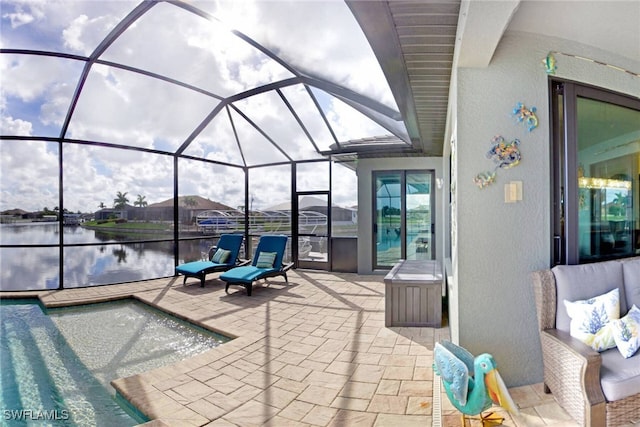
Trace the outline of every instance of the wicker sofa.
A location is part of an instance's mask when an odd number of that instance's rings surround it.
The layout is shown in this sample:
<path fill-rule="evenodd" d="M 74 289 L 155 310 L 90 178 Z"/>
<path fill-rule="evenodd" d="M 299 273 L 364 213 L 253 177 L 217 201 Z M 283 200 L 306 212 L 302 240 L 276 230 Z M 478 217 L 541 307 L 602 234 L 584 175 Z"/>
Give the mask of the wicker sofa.
<path fill-rule="evenodd" d="M 563 302 L 591 298 L 609 291 L 618 286 L 620 293 L 620 313 L 623 317 L 633 304 L 640 307 L 640 257 L 570 266 L 558 266 L 532 273 L 544 367 L 544 388 L 547 393 L 551 392 L 560 405 L 578 422 L 586 426 L 619 426 L 640 421 L 640 351 L 630 358 L 624 359 L 616 347 L 599 353 L 569 334 L 570 321 Z"/>

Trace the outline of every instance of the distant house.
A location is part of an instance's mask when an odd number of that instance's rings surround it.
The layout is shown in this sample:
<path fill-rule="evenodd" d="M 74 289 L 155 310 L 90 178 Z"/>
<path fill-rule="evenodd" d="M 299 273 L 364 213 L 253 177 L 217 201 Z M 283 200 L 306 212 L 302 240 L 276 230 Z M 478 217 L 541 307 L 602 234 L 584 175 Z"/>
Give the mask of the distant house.
<path fill-rule="evenodd" d="M 96 220 L 102 220 L 112 218 L 121 218 L 130 221 L 153 221 L 172 222 L 174 218 L 174 206 L 173 199 L 167 200 L 142 207 L 127 205 L 123 208 L 104 208 L 96 211 L 94 215 Z M 193 224 L 198 213 L 211 210 L 236 210 L 228 206 L 199 196 L 182 196 L 178 198 L 178 219 L 180 223 L 187 224 Z"/>

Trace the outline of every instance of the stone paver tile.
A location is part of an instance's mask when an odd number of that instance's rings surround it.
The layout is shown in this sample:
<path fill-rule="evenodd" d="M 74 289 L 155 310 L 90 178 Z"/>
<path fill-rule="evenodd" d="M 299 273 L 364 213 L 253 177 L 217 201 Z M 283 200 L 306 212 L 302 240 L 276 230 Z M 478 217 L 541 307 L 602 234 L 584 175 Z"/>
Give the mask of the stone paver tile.
<path fill-rule="evenodd" d="M 330 364 L 315 361 L 308 359 L 307 359 L 300 363 L 299 367 L 306 368 L 316 371 L 325 371 L 325 370 L 329 365 Z"/>
<path fill-rule="evenodd" d="M 263 426 L 266 422 L 277 414 L 278 409 L 257 401 L 252 400 L 247 402 L 238 408 L 230 412 L 224 416 L 224 419 L 239 426 Z"/>
<path fill-rule="evenodd" d="M 413 376 L 413 380 L 417 380 L 432 381 L 433 379 L 433 368 L 415 367 L 414 370 Z"/>
<path fill-rule="evenodd" d="M 330 427 L 343 427 L 347 426 L 370 427 L 374 425 L 376 418 L 376 414 L 358 411 L 344 410 L 339 410 L 328 425 Z"/>
<path fill-rule="evenodd" d="M 347 382 L 342 389 L 339 394 L 339 396 L 353 398 L 366 399 L 370 399 L 376 391 L 377 385 L 372 383 L 354 382 Z"/>
<path fill-rule="evenodd" d="M 402 381 L 398 395 L 415 396 L 432 396 L 433 388 L 433 383 L 430 381 L 409 381 Z"/>
<path fill-rule="evenodd" d="M 263 389 L 259 388 L 253 386 L 248 384 L 244 384 L 243 386 L 229 394 L 229 396 L 236 399 L 241 401 L 245 401 L 253 398 L 263 391 Z"/>
<path fill-rule="evenodd" d="M 400 415 L 380 414 L 377 418 L 374 427 L 395 427 L 399 426 L 406 427 L 422 427 L 432 425 L 432 419 L 430 416 L 416 415 Z M 460 424 L 442 424 L 446 426 L 454 425 L 458 425 Z M 458 418 L 458 423 L 461 421 Z"/>
<path fill-rule="evenodd" d="M 393 348 L 392 346 L 387 347 L 379 346 L 370 346 L 368 350 L 369 353 L 372 354 L 388 355 L 392 354 Z"/>
<path fill-rule="evenodd" d="M 310 424 L 320 426 L 325 426 L 329 424 L 338 411 L 338 409 L 318 406 L 316 406 L 300 421 Z"/>
<path fill-rule="evenodd" d="M 273 384 L 280 378 L 272 373 L 260 371 L 256 371 L 242 378 L 242 382 L 253 385 L 260 388 L 265 389 Z"/>
<path fill-rule="evenodd" d="M 416 358 L 415 365 L 417 367 L 424 367 L 433 369 L 433 356 L 429 356 L 419 355 L 414 357 Z"/>
<path fill-rule="evenodd" d="M 535 407 L 536 410 L 545 421 L 548 424 L 550 424 L 567 421 L 572 421 L 572 418 L 555 402 L 548 403 L 541 405 Z"/>
<path fill-rule="evenodd" d="M 190 382 L 173 388 L 171 390 L 188 399 L 191 401 L 194 401 L 205 397 L 217 391 L 201 382 L 194 380 Z"/>
<path fill-rule="evenodd" d="M 407 355 L 397 355 L 394 354 L 390 355 L 386 355 L 382 356 L 380 361 L 380 365 L 389 366 L 410 367 L 414 367 L 416 363 L 417 356 Z"/>
<path fill-rule="evenodd" d="M 264 427 L 309 427 L 309 424 L 285 418 L 277 414 L 276 416 L 267 421 L 264 425 Z"/>
<path fill-rule="evenodd" d="M 241 400 L 218 392 L 213 394 L 206 397 L 205 400 L 210 402 L 217 406 L 218 406 L 225 410 L 226 413 L 242 405 L 247 399 Z"/>
<path fill-rule="evenodd" d="M 341 351 L 347 346 L 349 342 L 343 338 L 330 337 L 335 333 L 330 331 L 325 335 L 328 339 L 322 345 L 317 348 L 318 351 L 328 352 L 336 354 Z"/>
<path fill-rule="evenodd" d="M 299 343 L 290 343 L 283 347 L 283 350 L 301 355 L 307 356 L 313 353 L 318 348 L 314 345 L 305 344 Z"/>
<path fill-rule="evenodd" d="M 154 385 L 155 388 L 162 391 L 170 389 L 189 382 L 194 380 L 191 376 L 185 374 L 181 375 L 178 375 L 167 379 L 162 381 L 156 382 Z"/>
<path fill-rule="evenodd" d="M 400 389 L 401 381 L 397 380 L 388 380 L 382 379 L 377 385 L 376 394 L 387 395 L 398 395 L 399 389 Z"/>
<path fill-rule="evenodd" d="M 170 414 L 165 415 L 162 417 L 163 423 L 164 422 L 171 426 L 185 426 L 193 427 L 197 426 L 202 425 L 209 420 L 196 412 L 186 407 L 182 407 L 181 409 Z"/>
<path fill-rule="evenodd" d="M 316 405 L 329 406 L 333 401 L 338 394 L 338 390 L 330 388 L 319 386 L 311 385 L 304 390 L 298 397 L 298 400 L 304 401 Z"/>
<path fill-rule="evenodd" d="M 364 382 L 377 383 L 381 380 L 384 373 L 385 368 L 384 366 L 372 365 L 360 364 L 356 369 L 352 375 L 350 379 L 353 381 Z"/>
<path fill-rule="evenodd" d="M 351 362 L 356 363 L 363 364 L 378 365 L 382 356 L 381 354 L 372 354 L 362 351 L 357 352 Z"/>
<path fill-rule="evenodd" d="M 351 363 L 346 362 L 334 361 L 329 365 L 325 371 L 327 372 L 344 375 L 351 375 L 359 365 Z"/>
<path fill-rule="evenodd" d="M 286 364 L 279 370 L 275 373 L 280 377 L 285 378 L 296 381 L 302 381 L 313 371 L 310 369 L 305 367 L 295 366 L 297 365 Z"/>
<path fill-rule="evenodd" d="M 307 357 L 306 355 L 293 352 L 289 351 L 287 351 L 282 353 L 282 354 L 278 356 L 277 361 L 280 361 L 286 364 L 297 365 L 304 361 Z"/>
<path fill-rule="evenodd" d="M 339 396 L 332 402 L 331 407 L 343 409 L 363 411 L 367 411 L 366 410 L 371 400 L 367 399 L 350 398 L 348 397 Z"/>
<path fill-rule="evenodd" d="M 226 413 L 225 409 L 222 408 L 205 399 L 201 399 L 187 405 L 190 409 L 196 412 L 206 418 L 210 420 L 215 419 L 220 417 Z"/>
<path fill-rule="evenodd" d="M 433 407 L 432 401 L 432 397 L 423 397 L 409 396 L 406 413 L 413 415 L 427 415 L 431 416 Z"/>
<path fill-rule="evenodd" d="M 205 384 L 210 387 L 225 394 L 231 393 L 244 385 L 244 383 L 226 375 L 221 375 L 208 381 Z"/>
<path fill-rule="evenodd" d="M 525 408 L 543 404 L 544 403 L 549 403 L 548 401 L 544 402 L 541 399 L 541 398 L 532 386 L 521 386 L 519 387 L 514 387 L 509 389 L 509 393 L 516 404 L 521 408 Z"/>
<path fill-rule="evenodd" d="M 373 412 L 387 413 L 398 414 L 404 414 L 407 407 L 408 400 L 408 396 L 398 396 L 378 395 L 374 395 L 367 410 Z"/>
<path fill-rule="evenodd" d="M 404 344 L 402 345 L 396 344 L 393 349 L 392 355 L 409 355 L 410 345 L 411 344 Z"/>
<path fill-rule="evenodd" d="M 373 343 L 372 341 L 372 346 L 379 347 L 383 347 L 388 348 L 392 350 L 396 343 L 397 337 L 396 335 L 388 337 L 383 337 L 379 335 L 374 339 Z"/>
<path fill-rule="evenodd" d="M 189 376 L 201 382 L 205 382 L 220 375 L 220 371 L 213 369 L 207 365 L 202 367 L 188 373 L 188 377 Z"/>
<path fill-rule="evenodd" d="M 274 385 L 280 388 L 294 392 L 299 394 L 307 388 L 308 384 L 284 378 L 280 378 Z"/>
<path fill-rule="evenodd" d="M 305 380 L 304 382 L 311 385 L 321 385 L 330 388 L 334 389 L 339 390 L 346 384 L 349 379 L 349 376 L 323 372 L 313 371 Z"/>
<path fill-rule="evenodd" d="M 276 387 L 270 387 L 257 395 L 254 399 L 258 401 L 280 409 L 284 408 L 292 402 L 296 398 L 298 394 L 293 392 Z"/>
<path fill-rule="evenodd" d="M 310 355 L 309 355 L 308 359 L 314 361 L 328 364 L 332 362 L 337 358 L 337 353 L 335 352 L 317 350 Z"/>
<path fill-rule="evenodd" d="M 272 360 L 262 365 L 258 370 L 258 371 L 270 373 L 272 373 L 276 372 L 286 365 L 286 363 L 280 360 Z"/>
<path fill-rule="evenodd" d="M 530 408 L 521 409 L 519 415 L 514 417 L 514 419 L 516 426 L 529 427 L 541 427 L 547 425 L 533 407 L 528 407 Z"/>
<path fill-rule="evenodd" d="M 238 427 L 237 425 L 230 422 L 222 418 L 219 418 L 205 425 L 205 427 Z"/>
<path fill-rule="evenodd" d="M 292 420 L 299 421 L 310 412 L 314 405 L 310 403 L 297 400 L 294 400 L 285 408 L 279 413 L 280 416 Z"/>
<path fill-rule="evenodd" d="M 413 378 L 414 368 L 412 367 L 386 366 L 383 376 L 384 379 L 403 380 L 410 380 Z"/>

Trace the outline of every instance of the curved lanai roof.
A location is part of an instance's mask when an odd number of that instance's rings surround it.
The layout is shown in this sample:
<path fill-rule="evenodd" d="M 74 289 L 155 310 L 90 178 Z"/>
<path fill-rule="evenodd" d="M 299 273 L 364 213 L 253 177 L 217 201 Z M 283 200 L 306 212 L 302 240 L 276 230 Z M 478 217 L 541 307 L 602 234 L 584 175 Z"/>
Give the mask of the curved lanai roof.
<path fill-rule="evenodd" d="M 284 1 L 69 1 L 31 2 L 3 0 L 2 29 L 2 136 L 110 144 L 197 158 L 202 158 L 226 164 L 247 167 L 317 158 L 346 141 L 392 134 L 405 149 L 410 142 L 388 86 L 368 42 L 346 4 L 341 1 L 296 2 Z"/>

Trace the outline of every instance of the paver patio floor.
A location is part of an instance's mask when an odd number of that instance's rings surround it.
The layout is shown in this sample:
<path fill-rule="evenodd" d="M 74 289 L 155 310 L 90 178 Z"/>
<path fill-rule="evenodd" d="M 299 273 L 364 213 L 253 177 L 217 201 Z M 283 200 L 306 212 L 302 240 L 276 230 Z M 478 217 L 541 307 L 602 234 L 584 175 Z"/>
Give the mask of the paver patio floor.
<path fill-rule="evenodd" d="M 193 278 L 184 287 L 181 277 L 88 288 L 22 293 L 3 293 L 2 297 L 36 295 L 49 307 L 132 297 L 189 321 L 235 338 L 221 346 L 173 365 L 113 381 L 114 387 L 150 419 L 149 426 L 418 426 L 461 425 L 460 417 L 442 392 L 432 370 L 434 342 L 450 337 L 448 328 L 384 327 L 384 276 L 335 273 L 298 270 L 289 272 L 289 284 L 280 278 L 256 284 L 250 298 L 243 288 L 232 286 L 226 295 L 223 284 L 211 274 L 203 289 Z M 522 413 L 515 419 L 506 414 L 505 426 L 576 426 L 549 395 L 545 395 L 540 384 L 510 389 Z"/>

